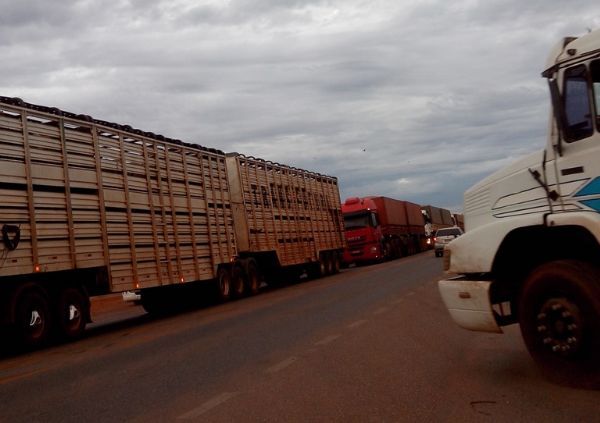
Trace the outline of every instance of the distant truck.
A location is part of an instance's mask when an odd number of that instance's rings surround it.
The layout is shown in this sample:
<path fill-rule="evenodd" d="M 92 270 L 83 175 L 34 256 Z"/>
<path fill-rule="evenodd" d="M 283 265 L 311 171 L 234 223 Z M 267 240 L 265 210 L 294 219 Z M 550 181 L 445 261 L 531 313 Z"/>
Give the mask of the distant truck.
<path fill-rule="evenodd" d="M 464 228 L 464 215 L 459 213 L 454 213 L 453 212 L 452 217 L 454 223 L 454 227 L 455 226 L 459 227 L 464 233 L 465 226 Z"/>
<path fill-rule="evenodd" d="M 600 31 L 594 31 L 579 38 L 569 37 L 561 41 L 551 53 L 543 76 L 548 79 L 553 110 L 545 149 L 522 158 L 515 163 L 489 176 L 468 190 L 464 196 L 464 208 L 466 233 L 445 247 L 444 266 L 447 273 L 460 275 L 439 281 L 440 293 L 454 320 L 462 327 L 478 331 L 501 332 L 501 326 L 518 323 L 527 348 L 534 359 L 550 378 L 559 382 L 598 388 L 600 384 L 600 108 Z M 492 353 L 500 359 L 503 352 L 498 350 Z"/>
<path fill-rule="evenodd" d="M 11 332 L 17 342 L 30 346 L 42 345 L 52 334 L 68 339 L 80 336 L 90 319 L 90 296 L 135 290 L 147 312 L 157 312 L 200 295 L 197 288 L 208 283 L 222 300 L 258 293 L 262 278 L 271 283 L 283 268 L 300 268 L 314 274 L 327 275 L 338 271 L 345 242 L 337 178 L 233 153 L 229 154 L 121 125 L 0 96 L 0 231 L 0 324 Z"/>
<path fill-rule="evenodd" d="M 363 198 L 353 197 L 346 199 L 342 206 L 345 230 L 345 235 L 348 246 L 344 253 L 343 260 L 345 264 L 380 261 L 417 253 L 425 247 L 425 237 L 424 222 L 419 205 L 413 203 L 380 196 Z"/>
<path fill-rule="evenodd" d="M 426 242 L 429 249 L 433 248 L 434 246 L 433 238 L 438 229 L 450 227 L 455 225 L 451 212 L 449 210 L 430 205 L 421 206 L 421 212 L 423 215 L 425 223 L 425 230 Z"/>

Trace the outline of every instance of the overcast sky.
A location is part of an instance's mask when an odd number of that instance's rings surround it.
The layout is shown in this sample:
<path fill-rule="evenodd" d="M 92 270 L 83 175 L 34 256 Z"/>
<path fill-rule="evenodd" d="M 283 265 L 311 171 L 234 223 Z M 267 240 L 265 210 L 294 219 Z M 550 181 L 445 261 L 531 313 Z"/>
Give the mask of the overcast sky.
<path fill-rule="evenodd" d="M 540 76 L 550 49 L 565 35 L 578 35 L 600 27 L 597 2 L 573 0 L 433 0 L 415 1 L 393 0 L 182 0 L 62 1 L 0 0 L 0 56 L 2 60 L 0 95 L 20 97 L 26 101 L 112 121 L 229 152 L 235 151 L 339 177 L 342 200 L 349 196 L 382 195 L 461 210 L 464 190 L 487 174 L 544 145 L 549 110 L 546 81 Z"/>

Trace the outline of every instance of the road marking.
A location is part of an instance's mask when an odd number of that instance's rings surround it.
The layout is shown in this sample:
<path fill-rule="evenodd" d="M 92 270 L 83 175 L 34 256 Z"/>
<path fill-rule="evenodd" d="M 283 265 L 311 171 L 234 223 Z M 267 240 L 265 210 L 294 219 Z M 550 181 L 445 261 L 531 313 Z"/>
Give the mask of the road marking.
<path fill-rule="evenodd" d="M 399 298 L 391 302 L 393 304 L 401 304 L 404 300 L 404 298 Z"/>
<path fill-rule="evenodd" d="M 362 325 L 368 321 L 366 320 L 358 320 L 348 325 L 347 328 L 348 328 L 352 329 Z"/>
<path fill-rule="evenodd" d="M 342 335 L 337 334 L 335 335 L 331 335 L 315 343 L 314 345 L 325 345 L 330 343 L 340 337 Z"/>
<path fill-rule="evenodd" d="M 373 315 L 377 315 L 385 313 L 388 309 L 387 307 L 381 307 L 373 312 Z"/>
<path fill-rule="evenodd" d="M 212 398 L 196 408 L 178 417 L 178 419 L 193 419 L 198 417 L 216 407 L 234 397 L 239 393 L 237 392 L 225 392 L 221 394 Z"/>
<path fill-rule="evenodd" d="M 289 366 L 298 360 L 298 358 L 293 356 L 292 356 L 273 366 L 269 367 L 266 371 L 268 373 L 274 373 L 282 370 Z"/>
<path fill-rule="evenodd" d="M 411 296 L 415 294 L 415 292 L 413 291 L 411 291 L 407 293 L 407 296 Z"/>

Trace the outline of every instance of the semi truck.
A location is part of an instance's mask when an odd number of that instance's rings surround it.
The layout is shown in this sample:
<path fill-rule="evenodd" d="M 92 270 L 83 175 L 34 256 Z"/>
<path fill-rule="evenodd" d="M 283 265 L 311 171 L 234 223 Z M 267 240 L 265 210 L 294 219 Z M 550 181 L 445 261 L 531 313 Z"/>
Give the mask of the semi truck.
<path fill-rule="evenodd" d="M 419 205 L 407 201 L 403 201 L 381 196 L 361 197 L 349 197 L 342 205 L 342 210 L 345 228 L 345 236 L 348 245 L 344 252 L 343 260 L 345 265 L 356 263 L 380 261 L 413 254 L 422 250 L 425 245 L 425 237 L 424 222 Z"/>
<path fill-rule="evenodd" d="M 600 388 L 600 103 L 600 30 L 578 37 L 564 38 L 552 51 L 542 75 L 549 84 L 552 112 L 549 120 L 547 143 L 543 150 L 531 154 L 489 176 L 468 190 L 464 196 L 465 234 L 448 245 L 445 250 L 444 267 L 450 276 L 439 282 L 439 292 L 457 325 L 476 331 L 501 332 L 503 326 L 518 323 L 527 349 L 544 374 L 556 382 Z"/>
<path fill-rule="evenodd" d="M 459 227 L 464 233 L 465 226 L 464 228 L 464 215 L 460 213 L 454 213 L 453 212 L 452 217 L 454 223 L 454 227 L 455 226 Z"/>
<path fill-rule="evenodd" d="M 258 293 L 262 279 L 272 282 L 282 268 L 300 267 L 325 275 L 337 272 L 345 243 L 337 178 L 235 153 L 230 154 L 90 117 L 27 103 L 17 98 L 0 97 L 0 231 L 0 325 L 10 332 L 13 341 L 34 348 L 55 336 L 70 339 L 79 337 L 91 320 L 90 297 L 131 290 L 138 292 L 143 306 L 149 312 L 161 311 L 169 301 L 182 302 L 199 293 L 192 288 L 209 284 L 222 300 Z"/>
<path fill-rule="evenodd" d="M 425 232 L 427 245 L 430 249 L 434 247 L 433 237 L 438 229 L 454 226 L 454 222 L 450 211 L 446 209 L 430 205 L 421 206 L 421 212 L 423 215 L 425 222 Z"/>

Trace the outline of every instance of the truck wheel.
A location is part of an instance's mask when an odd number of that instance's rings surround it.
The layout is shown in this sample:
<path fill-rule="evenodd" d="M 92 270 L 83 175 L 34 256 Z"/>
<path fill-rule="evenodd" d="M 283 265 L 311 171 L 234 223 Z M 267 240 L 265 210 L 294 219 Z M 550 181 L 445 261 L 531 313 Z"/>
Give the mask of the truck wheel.
<path fill-rule="evenodd" d="M 326 265 L 326 275 L 331 275 L 335 273 L 335 260 L 334 256 L 335 255 L 330 252 L 328 252 L 325 257 Z"/>
<path fill-rule="evenodd" d="M 222 301 L 228 301 L 231 296 L 231 274 L 226 268 L 220 267 L 217 273 L 216 284 L 218 298 Z"/>
<path fill-rule="evenodd" d="M 248 260 L 246 267 L 246 273 L 247 291 L 249 295 L 254 295 L 258 293 L 260 288 L 261 281 L 257 263 L 253 260 Z"/>
<path fill-rule="evenodd" d="M 531 355 L 547 376 L 555 382 L 590 388 L 600 388 L 600 269 L 590 264 L 573 260 L 565 260 L 552 262 L 539 267 L 526 279 L 519 301 L 519 322 L 525 343 Z"/>
<path fill-rule="evenodd" d="M 245 290 L 246 280 L 245 282 L 246 276 L 244 270 L 240 264 L 236 264 L 233 268 L 231 276 L 231 290 L 234 297 L 240 298 L 244 296 Z"/>
<path fill-rule="evenodd" d="M 323 277 L 327 275 L 328 266 L 327 263 L 327 258 L 326 254 L 322 253 L 320 257 L 318 265 L 318 277 Z"/>
<path fill-rule="evenodd" d="M 15 320 L 18 339 L 23 346 L 33 348 L 41 346 L 46 342 L 50 333 L 51 325 L 51 320 L 48 301 L 47 297 L 37 290 L 29 289 L 22 293 L 19 298 L 16 308 Z"/>
<path fill-rule="evenodd" d="M 80 337 L 85 331 L 87 311 L 89 304 L 82 292 L 75 288 L 66 288 L 60 293 L 58 301 L 57 317 L 57 327 L 60 336 L 66 339 L 74 339 Z"/>
<path fill-rule="evenodd" d="M 332 254 L 333 268 L 333 274 L 336 274 L 340 272 L 341 264 L 341 259 L 339 253 L 335 252 Z"/>

